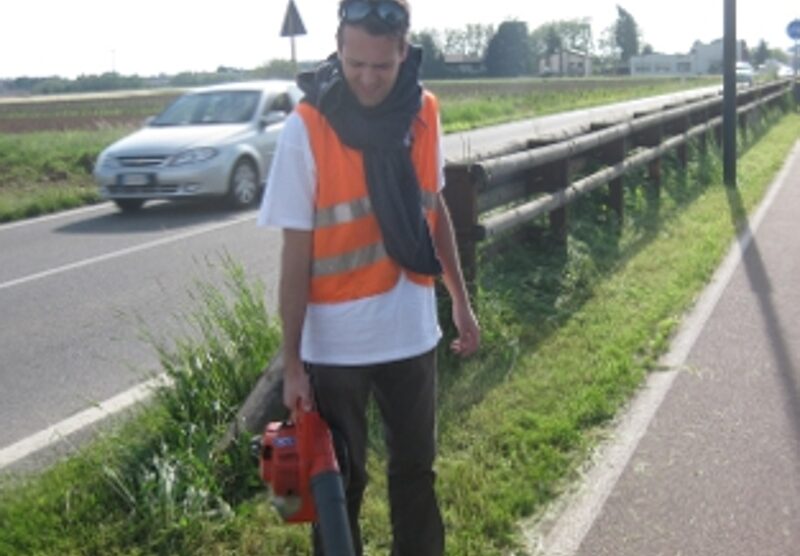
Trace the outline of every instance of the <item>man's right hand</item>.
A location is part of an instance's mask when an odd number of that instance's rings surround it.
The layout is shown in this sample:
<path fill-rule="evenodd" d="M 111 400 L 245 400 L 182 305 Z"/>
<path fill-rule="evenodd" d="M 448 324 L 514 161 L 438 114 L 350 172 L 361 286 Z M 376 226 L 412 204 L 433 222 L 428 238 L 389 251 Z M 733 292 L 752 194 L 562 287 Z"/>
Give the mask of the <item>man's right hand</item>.
<path fill-rule="evenodd" d="M 309 380 L 302 361 L 295 359 L 286 363 L 283 375 L 283 400 L 284 404 L 290 412 L 294 413 L 299 407 L 306 411 L 311 411 L 313 408 L 313 402 Z"/>

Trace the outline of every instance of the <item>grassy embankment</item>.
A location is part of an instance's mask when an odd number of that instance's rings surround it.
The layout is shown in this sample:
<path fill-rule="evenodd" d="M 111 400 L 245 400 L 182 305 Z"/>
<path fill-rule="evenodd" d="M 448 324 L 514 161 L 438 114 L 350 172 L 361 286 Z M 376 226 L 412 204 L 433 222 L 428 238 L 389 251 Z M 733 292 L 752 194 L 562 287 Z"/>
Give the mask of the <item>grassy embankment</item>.
<path fill-rule="evenodd" d="M 134 130 L 135 126 L 117 124 L 127 114 L 137 122 L 158 109 L 153 105 L 154 100 L 136 97 L 87 102 L 54 102 L 49 110 L 45 102 L 30 104 L 0 104 L 0 222 L 19 219 L 99 201 L 91 175 L 93 164 L 100 151 L 115 140 Z M 462 130 L 517 119 L 670 92 L 709 84 L 710 80 L 654 80 L 647 82 L 636 81 L 633 87 L 620 87 L 620 80 L 596 81 L 587 89 L 579 81 L 563 83 L 563 90 L 559 89 L 557 79 L 545 83 L 533 81 L 502 81 L 450 82 L 440 84 L 443 108 L 443 125 L 447 131 Z M 37 117 L 62 124 L 67 130 L 20 133 L 1 132 L 6 130 L 23 129 L 23 122 L 35 129 Z M 70 126 L 83 126 L 87 121 L 98 130 L 70 129 Z M 519 92 L 528 83 L 528 92 Z"/>
<path fill-rule="evenodd" d="M 733 193 L 721 186 L 719 158 L 695 153 L 686 173 L 667 162 L 661 197 L 654 199 L 641 173 L 627 177 L 626 223 L 621 228 L 596 194 L 570 207 L 572 228 L 564 246 L 545 236 L 528 245 L 511 247 L 500 257 L 482 264 L 478 305 L 485 335 L 480 356 L 462 364 L 441 353 L 439 493 L 449 533 L 448 554 L 481 556 L 506 553 L 515 546 L 518 520 L 539 510 L 565 486 L 605 425 L 656 363 L 680 317 L 709 278 L 730 243 L 743 211 L 752 211 L 800 133 L 800 116 L 793 114 L 781 119 L 740 157 L 740 187 Z M 229 296 L 200 287 L 195 321 L 204 333 L 200 341 L 185 342 L 176 353 L 162 353 L 165 368 L 178 384 L 136 420 L 78 456 L 23 484 L 7 483 L 0 494 L 0 554 L 207 555 L 287 555 L 308 553 L 305 528 L 281 526 L 266 504 L 252 463 L 248 461 L 246 439 L 230 454 L 213 459 L 209 451 L 237 403 L 277 343 L 275 328 L 264 313 L 261 290 L 235 271 Z M 377 426 L 372 432 L 371 469 L 373 478 L 364 509 L 365 538 L 372 554 L 386 553 L 388 534 L 381 435 Z"/>

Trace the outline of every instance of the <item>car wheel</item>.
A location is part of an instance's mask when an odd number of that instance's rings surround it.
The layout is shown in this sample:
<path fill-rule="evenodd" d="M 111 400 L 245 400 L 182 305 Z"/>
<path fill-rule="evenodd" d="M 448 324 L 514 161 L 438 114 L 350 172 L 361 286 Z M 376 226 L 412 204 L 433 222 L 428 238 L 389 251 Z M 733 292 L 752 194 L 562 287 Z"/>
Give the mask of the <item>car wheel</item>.
<path fill-rule="evenodd" d="M 113 201 L 122 212 L 135 212 L 142 208 L 145 202 L 145 199 L 117 199 Z"/>
<path fill-rule="evenodd" d="M 237 208 L 242 208 L 247 207 L 255 203 L 259 195 L 259 176 L 254 164 L 249 159 L 242 159 L 237 162 L 231 175 L 228 195 L 230 203 Z"/>

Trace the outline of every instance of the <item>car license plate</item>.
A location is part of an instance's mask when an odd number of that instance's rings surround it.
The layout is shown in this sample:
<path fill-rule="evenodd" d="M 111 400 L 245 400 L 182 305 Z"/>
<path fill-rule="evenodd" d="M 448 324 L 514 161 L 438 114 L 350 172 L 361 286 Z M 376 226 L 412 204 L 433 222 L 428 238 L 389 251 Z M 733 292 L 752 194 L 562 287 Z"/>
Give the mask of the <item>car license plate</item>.
<path fill-rule="evenodd" d="M 134 173 L 132 174 L 123 174 L 119 176 L 120 184 L 124 186 L 139 186 L 148 185 L 150 182 L 150 176 L 147 174 L 142 174 Z"/>

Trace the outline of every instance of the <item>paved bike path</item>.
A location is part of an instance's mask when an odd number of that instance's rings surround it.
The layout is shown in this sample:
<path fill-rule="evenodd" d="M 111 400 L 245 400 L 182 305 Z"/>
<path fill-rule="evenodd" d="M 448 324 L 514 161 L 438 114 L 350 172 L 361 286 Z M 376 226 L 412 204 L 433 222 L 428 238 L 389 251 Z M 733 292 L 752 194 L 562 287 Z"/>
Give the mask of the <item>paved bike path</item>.
<path fill-rule="evenodd" d="M 719 290 L 684 352 L 664 374 L 664 395 L 622 469 L 610 482 L 609 492 L 595 499 L 595 506 L 581 531 L 580 510 L 562 516 L 560 527 L 571 540 L 549 538 L 544 553 L 556 556 L 800 556 L 800 147 L 798 143 L 751 226 L 732 253 L 729 274 L 708 288 Z M 732 213 L 741 209 L 734 192 L 729 196 Z M 603 488 L 599 481 L 583 485 L 589 491 Z"/>

